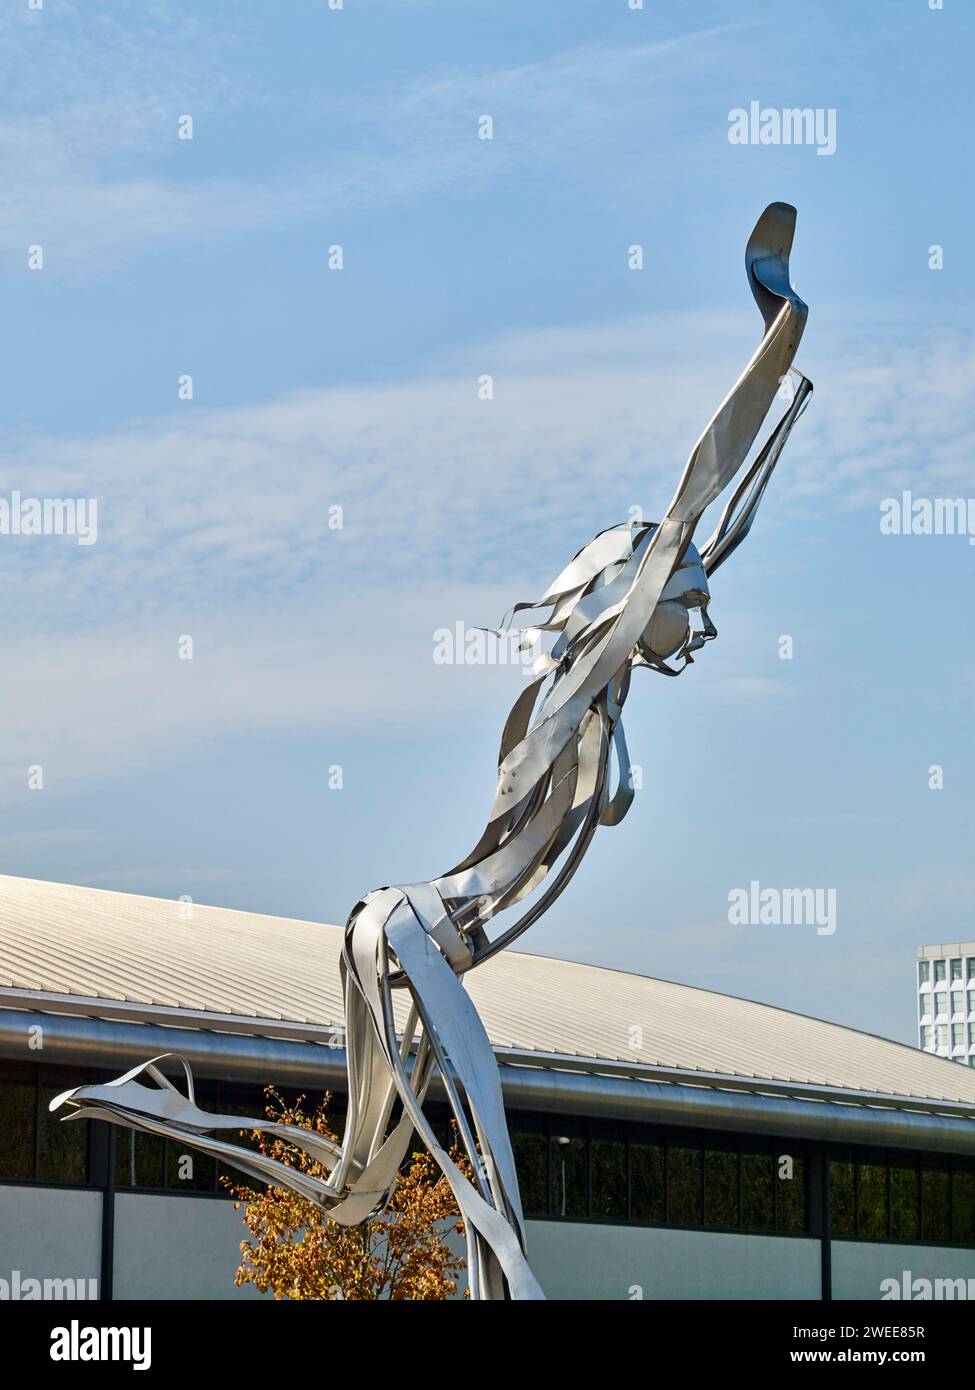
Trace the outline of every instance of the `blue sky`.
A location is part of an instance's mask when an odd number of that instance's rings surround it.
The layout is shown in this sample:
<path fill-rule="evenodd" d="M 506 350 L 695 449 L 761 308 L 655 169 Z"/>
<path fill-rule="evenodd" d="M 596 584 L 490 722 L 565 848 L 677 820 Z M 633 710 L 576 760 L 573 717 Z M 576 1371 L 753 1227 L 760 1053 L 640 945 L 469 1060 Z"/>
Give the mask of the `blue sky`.
<path fill-rule="evenodd" d="M 959 0 L 781 4 L 469 3 L 464 0 L 298 0 L 282 5 L 25 1 L 0 17 L 4 178 L 0 193 L 2 494 L 97 497 L 98 544 L 79 548 L 70 537 L 0 537 L 4 678 L 0 686 L 0 870 L 337 922 L 368 888 L 442 873 L 474 844 L 491 801 L 498 732 L 522 677 L 512 668 L 435 665 L 436 628 L 494 623 L 513 600 L 539 592 L 586 539 L 639 504 L 652 516 L 667 500 L 698 433 L 754 348 L 760 324 L 741 267 L 747 231 L 769 200 L 800 208 L 792 273 L 811 311 L 799 363 L 817 385 L 746 545 L 714 578 L 712 613 L 720 634 L 681 681 L 636 678 L 624 722 L 646 785 L 623 827 L 601 833 L 571 888 L 523 947 L 717 988 L 913 1040 L 912 959 L 918 942 L 973 937 L 971 549 L 964 536 L 881 536 L 880 501 L 904 488 L 931 498 L 973 494 L 971 98 L 972 10 Z M 755 878 L 764 886 L 835 887 L 838 929 L 729 926 L 727 893 Z M 729 111 L 750 104 L 835 109 L 837 148 L 730 145 Z M 631 244 L 645 246 L 644 270 L 626 268 Z M 492 374 L 496 398 L 477 400 L 477 379 Z M 27 767 L 43 765 L 44 790 L 28 790 Z M 194 637 L 194 660 L 177 659 L 180 635 Z M 44 247 L 43 271 L 26 268 L 31 245 Z M 493 116 L 494 140 L 476 138 L 481 115 Z M 794 660 L 778 659 L 780 635 L 794 638 Z M 944 790 L 927 787 L 933 763 L 944 766 Z M 193 116 L 193 141 L 176 138 L 182 115 Z M 344 269 L 327 269 L 332 244 L 343 246 Z M 929 269 L 929 246 L 943 246 L 944 269 Z"/>

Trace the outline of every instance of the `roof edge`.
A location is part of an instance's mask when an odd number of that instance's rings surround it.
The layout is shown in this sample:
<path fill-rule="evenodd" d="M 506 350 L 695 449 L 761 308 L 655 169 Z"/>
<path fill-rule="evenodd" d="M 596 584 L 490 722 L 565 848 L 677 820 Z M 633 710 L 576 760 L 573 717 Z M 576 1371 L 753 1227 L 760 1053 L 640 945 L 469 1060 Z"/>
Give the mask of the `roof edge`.
<path fill-rule="evenodd" d="M 739 1085 L 743 1078 L 718 1078 L 710 1082 L 695 1072 L 670 1079 L 614 1074 L 586 1072 L 565 1066 L 580 1059 L 554 1058 L 560 1065 L 539 1064 L 539 1054 L 529 1054 L 530 1062 L 506 1060 L 503 1051 L 498 1056 L 504 1100 L 511 1108 L 702 1128 L 734 1128 L 770 1135 L 972 1154 L 975 1150 L 975 1119 L 969 1106 L 966 1113 L 943 1113 L 942 1104 L 932 1101 L 926 1109 L 893 1107 L 889 1098 L 873 1099 L 860 1092 L 852 1103 L 837 1093 L 822 1097 L 775 1094 Z M 179 1052 L 202 1077 L 340 1090 L 346 1080 L 344 1051 L 333 1044 L 294 1041 L 7 1008 L 0 1011 L 0 1056 L 22 1061 L 29 1056 L 29 1028 L 42 1026 L 44 1062 L 103 1070 L 124 1068 L 161 1052 Z"/>
<path fill-rule="evenodd" d="M 498 1064 L 623 1077 L 643 1081 L 678 1082 L 765 1094 L 949 1114 L 975 1119 L 975 1101 L 923 1094 L 869 1091 L 798 1079 L 773 1078 L 741 1073 L 731 1073 L 599 1057 L 492 1045 Z M 156 1026 L 196 1033 L 234 1034 L 261 1039 L 328 1046 L 343 1053 L 344 1024 L 324 1025 L 292 1020 L 244 1016 L 93 997 L 0 987 L 0 1013 L 5 1006 L 13 1011 L 106 1020 L 137 1027 Z"/>

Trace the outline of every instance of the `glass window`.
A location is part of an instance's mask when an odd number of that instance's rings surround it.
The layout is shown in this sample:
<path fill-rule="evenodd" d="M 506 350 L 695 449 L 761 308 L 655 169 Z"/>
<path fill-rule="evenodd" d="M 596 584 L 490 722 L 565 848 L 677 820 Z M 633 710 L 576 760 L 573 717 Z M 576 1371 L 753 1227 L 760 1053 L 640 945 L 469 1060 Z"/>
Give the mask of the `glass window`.
<path fill-rule="evenodd" d="M 737 1227 L 739 1223 L 738 1174 L 738 1156 L 736 1152 L 720 1150 L 706 1150 L 705 1155 L 705 1204 L 704 1217 L 706 1226 L 727 1227 Z"/>
<path fill-rule="evenodd" d="M 512 1133 L 512 1145 L 525 1215 L 546 1215 L 548 1208 L 547 1198 L 548 1190 L 548 1142 L 546 1134 L 540 1130 L 535 1132 L 517 1130 Z"/>
<path fill-rule="evenodd" d="M 839 1237 L 855 1235 L 854 1166 L 852 1162 L 831 1161 L 829 1169 L 830 1213 L 830 1228 L 833 1235 Z"/>
<path fill-rule="evenodd" d="M 920 1030 L 920 1044 L 922 1049 L 928 1048 L 932 1045 L 933 1037 L 933 1033 L 931 1028 L 923 1025 Z"/>
<path fill-rule="evenodd" d="M 217 1163 L 212 1157 L 194 1150 L 184 1142 L 169 1139 L 166 1143 L 166 1187 L 176 1191 L 214 1191 L 217 1185 Z M 215 1083 L 209 1081 L 197 1083 L 195 1092 L 197 1105 L 212 1113 L 222 1113 Z M 237 1181 L 246 1181 L 242 1174 L 235 1174 Z M 224 1132 L 217 1137 L 231 1138 L 231 1134 Z"/>
<path fill-rule="evenodd" d="M 968 1026 L 968 1042 L 970 1047 L 975 1045 L 975 1023 L 970 1023 Z"/>
<path fill-rule="evenodd" d="M 952 1199 L 954 1234 L 954 1240 L 975 1246 L 975 1170 L 957 1169 L 952 1173 Z"/>
<path fill-rule="evenodd" d="M 946 1047 L 948 1044 L 948 1026 L 945 1024 L 938 1024 L 936 1027 L 936 1038 L 938 1047 Z"/>
<path fill-rule="evenodd" d="M 257 1121 L 267 1118 L 269 1099 L 260 1088 L 228 1084 L 220 1088 L 219 1099 L 215 1107 L 219 1112 Z M 218 1192 L 230 1196 L 223 1180 L 228 1179 L 233 1188 L 252 1183 L 249 1178 L 231 1165 L 219 1162 L 217 1166 Z M 341 1138 L 344 1129 L 345 1115 L 345 1097 L 330 1095 L 327 1110 L 328 1125 Z M 238 1147 L 245 1149 L 259 1147 L 253 1130 L 245 1129 L 240 1131 L 223 1131 L 221 1137 Z M 441 1144 L 449 1150 L 458 1140 L 456 1128 L 445 1116 L 438 1135 Z M 306 1115 L 314 1113 L 318 1097 L 309 1097 L 302 1107 Z M 286 1104 L 297 1102 L 298 1093 L 288 1093 L 281 1090 L 282 1098 Z M 438 1119 L 432 1126 L 437 1131 L 441 1123 Z M 394 1106 L 393 1118 L 397 1113 Z"/>
<path fill-rule="evenodd" d="M 152 1188 L 163 1188 L 165 1184 L 165 1140 L 159 1136 L 119 1129 L 116 1140 L 116 1182 L 119 1187 L 128 1186 Z"/>
<path fill-rule="evenodd" d="M 960 1023 L 951 1024 L 952 1030 L 952 1043 L 954 1047 L 964 1046 L 965 1042 L 965 1025 Z"/>
<path fill-rule="evenodd" d="M 64 1090 L 63 1086 L 43 1085 L 40 1091 L 39 1136 L 38 1151 L 38 1178 L 42 1181 L 70 1183 L 84 1183 L 88 1175 L 88 1142 L 90 1121 L 80 1120 L 63 1123 L 60 1114 L 52 1114 L 48 1107 L 50 1101 Z"/>
<path fill-rule="evenodd" d="M 624 1139 L 593 1137 L 591 1144 L 591 1186 L 592 1190 L 591 1215 L 594 1220 L 626 1221 L 627 1217 L 627 1169 L 626 1146 Z"/>
<path fill-rule="evenodd" d="M 212 1157 L 195 1151 L 184 1144 L 171 1140 L 167 1144 L 167 1188 L 185 1191 L 213 1191 L 216 1184 L 216 1163 Z"/>
<path fill-rule="evenodd" d="M 953 991 L 951 997 L 952 1012 L 955 1014 L 965 1012 L 965 999 L 964 992 L 960 991 Z"/>
<path fill-rule="evenodd" d="M 742 1228 L 750 1230 L 772 1230 L 774 1223 L 774 1168 L 772 1155 L 767 1153 L 741 1153 L 741 1214 Z"/>
<path fill-rule="evenodd" d="M 697 1138 L 694 1131 L 512 1114 L 512 1143 L 526 1215 L 572 1219 L 765 1232 L 800 1233 L 809 1230 L 809 1164 L 784 1141 L 722 1133 Z M 829 1170 L 829 1216 L 833 1237 L 975 1247 L 975 1161 L 892 1151 L 832 1147 L 823 1154 Z M 46 1110 L 48 1099 L 67 1085 L 39 1085 L 33 1078 L 52 1074 L 48 1069 L 18 1065 L 0 1085 L 0 1181 L 89 1182 L 89 1122 L 63 1124 Z M 118 1186 L 219 1193 L 215 1162 L 175 1140 L 114 1129 Z M 206 1096 L 207 1109 L 259 1114 L 264 1105 L 255 1087 L 244 1096 Z M 921 1029 L 922 1046 L 938 1035 L 975 1042 L 974 1023 Z"/>
<path fill-rule="evenodd" d="M 930 962 L 925 960 L 919 963 L 919 976 L 921 984 L 925 984 L 930 982 Z"/>
<path fill-rule="evenodd" d="M 936 996 L 936 1011 L 938 1015 L 945 1015 L 948 1011 L 948 998 L 947 994 L 943 992 L 939 992 Z"/>
<path fill-rule="evenodd" d="M 791 1176 L 789 1176 L 789 1166 L 783 1162 L 784 1155 L 779 1155 L 777 1160 L 775 1190 L 776 1230 L 797 1232 L 806 1230 L 806 1182 L 804 1157 L 800 1155 L 791 1155 Z"/>
<path fill-rule="evenodd" d="M 857 1234 L 870 1239 L 881 1239 L 887 1237 L 887 1168 L 885 1163 L 859 1163 L 857 1175 Z"/>
<path fill-rule="evenodd" d="M 13 1180 L 33 1180 L 35 1165 L 36 1103 L 36 1088 L 33 1082 L 11 1083 L 0 1081 L 0 1179 Z"/>
<path fill-rule="evenodd" d="M 631 1219 L 640 1222 L 664 1222 L 664 1151 L 662 1145 L 637 1142 L 632 1142 L 630 1148 Z"/>
<path fill-rule="evenodd" d="M 667 1221 L 679 1225 L 700 1226 L 702 1222 L 702 1151 L 696 1147 L 667 1147 Z"/>
<path fill-rule="evenodd" d="M 920 1199 L 918 1170 L 913 1164 L 893 1162 L 890 1172 L 891 1238 L 903 1240 L 917 1240 L 920 1234 Z"/>
<path fill-rule="evenodd" d="M 968 1013 L 975 1013 L 975 990 L 970 990 L 968 993 Z"/>
<path fill-rule="evenodd" d="M 952 982 L 959 981 L 962 979 L 962 960 L 959 958 L 950 960 L 950 977 Z"/>
<path fill-rule="evenodd" d="M 935 961 L 934 975 L 935 983 L 941 983 L 945 981 L 946 975 L 946 965 L 944 959 Z"/>
<path fill-rule="evenodd" d="M 588 1144 L 584 1137 L 561 1134 L 552 1136 L 552 1212 L 556 1215 L 579 1218 L 588 1216 Z"/>
<path fill-rule="evenodd" d="M 922 1169 L 921 1182 L 922 1204 L 922 1236 L 924 1240 L 939 1243 L 947 1243 L 951 1238 L 950 1201 L 950 1173 L 945 1169 L 926 1168 Z"/>
<path fill-rule="evenodd" d="M 975 957 L 969 957 L 967 961 L 967 975 L 969 979 L 975 979 Z"/>

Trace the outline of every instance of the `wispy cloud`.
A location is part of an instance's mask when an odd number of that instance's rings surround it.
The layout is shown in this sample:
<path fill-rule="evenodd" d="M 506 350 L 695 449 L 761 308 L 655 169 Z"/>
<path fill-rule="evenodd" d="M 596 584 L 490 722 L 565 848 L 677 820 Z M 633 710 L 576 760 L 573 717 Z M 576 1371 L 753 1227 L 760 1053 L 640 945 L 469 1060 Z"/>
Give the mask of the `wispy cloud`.
<path fill-rule="evenodd" d="M 138 422 L 108 435 L 11 441 L 3 452 L 3 476 L 26 493 L 98 498 L 98 544 L 81 548 L 69 537 L 0 538 L 0 579 L 6 592 L 5 681 L 0 701 L 9 776 L 44 756 L 95 775 L 119 740 L 140 760 L 169 743 L 187 748 L 212 732 L 386 719 L 386 671 L 400 671 L 397 717 L 418 719 L 442 702 L 446 677 L 431 665 L 432 632 L 439 625 L 494 623 L 512 600 L 539 593 L 579 544 L 638 505 L 654 516 L 669 497 L 691 444 L 749 348 L 742 315 L 713 318 L 708 333 L 695 315 L 513 336 L 473 348 L 454 376 L 286 396 L 261 406 L 209 412 L 189 402 L 167 420 Z M 865 347 L 853 332 L 832 344 L 825 388 L 799 426 L 775 483 L 776 514 L 808 518 L 856 500 L 873 511 L 880 495 L 907 475 L 915 489 L 960 479 L 975 438 L 968 388 L 975 350 L 936 337 L 908 351 L 898 339 Z M 728 670 L 727 694 L 776 699 L 779 685 L 750 671 L 743 655 L 740 670 Z M 479 673 L 462 700 L 494 701 L 498 682 Z M 475 361 L 495 373 L 495 400 L 477 399 Z M 175 642 L 186 632 L 198 641 L 194 663 L 178 661 Z M 329 525 L 335 505 L 343 508 L 341 530 Z"/>
<path fill-rule="evenodd" d="M 699 317 L 636 320 L 575 331 L 527 333 L 472 350 L 450 376 L 288 395 L 259 406 L 213 412 L 187 401 L 165 420 L 137 422 L 106 435 L 8 440 L 0 455 L 7 484 L 27 495 L 96 497 L 98 503 L 99 543 L 81 548 L 67 536 L 0 540 L 0 571 L 14 612 L 54 629 L 106 614 L 131 618 L 188 603 L 241 604 L 256 595 L 296 594 L 400 582 L 494 582 L 513 574 L 532 587 L 545 584 L 568 547 L 641 506 L 652 516 L 668 500 L 691 445 L 752 344 L 742 315 L 713 319 L 706 334 Z M 779 507 L 870 506 L 902 483 L 916 490 L 964 486 L 975 436 L 975 410 L 969 392 L 975 348 L 936 334 L 908 348 L 899 337 L 865 347 L 853 332 L 834 341 L 822 364 L 821 391 L 795 433 L 776 485 Z M 494 400 L 478 399 L 476 378 L 485 370 L 494 377 Z"/>
<path fill-rule="evenodd" d="M 291 92 L 290 121 L 304 103 L 310 125 L 330 109 L 331 143 L 309 164 L 307 148 L 297 166 L 283 140 L 269 153 L 255 148 L 246 179 L 231 168 L 197 173 L 191 146 L 177 147 L 176 122 L 181 113 L 216 127 L 247 102 L 270 100 L 253 94 L 234 66 L 232 33 L 159 3 L 113 10 L 65 4 L 57 16 L 23 10 L 0 21 L 0 50 L 6 58 L 5 70 L 27 74 L 6 87 L 0 131 L 6 171 L 0 193 L 0 222 L 11 265 L 30 244 L 44 245 L 49 275 L 84 278 L 116 269 L 129 253 L 193 238 L 238 237 L 273 223 L 278 231 L 288 224 L 399 201 L 438 189 L 479 187 L 520 166 L 570 166 L 580 150 L 634 130 L 641 119 L 685 104 L 686 92 L 671 62 L 675 49 L 682 52 L 681 70 L 715 61 L 717 28 L 645 45 L 576 48 L 530 64 L 442 70 L 396 85 L 387 81 L 365 92 L 358 102 L 338 101 L 309 89 Z M 492 114 L 498 129 L 491 145 L 476 139 L 476 122 L 481 114 Z M 51 95 L 41 111 L 35 102 L 39 84 Z"/>
<path fill-rule="evenodd" d="M 48 275 L 83 277 L 116 268 L 125 253 L 189 235 L 217 235 L 262 220 L 262 206 L 247 183 L 229 176 L 194 179 L 190 160 L 181 179 L 166 172 L 176 150 L 178 116 L 231 111 L 241 103 L 226 65 L 216 56 L 221 47 L 220 24 L 208 25 L 205 38 L 199 20 L 162 2 L 110 7 L 67 2 L 49 10 L 8 9 L 0 23 L 0 47 L 6 75 L 0 127 L 5 173 L 0 192 L 0 212 L 7 265 L 23 266 L 28 245 L 43 245 Z"/>
<path fill-rule="evenodd" d="M 733 24 L 702 29 L 648 44 L 586 46 L 562 51 L 535 62 L 496 67 L 474 66 L 431 74 L 409 84 L 388 103 L 401 122 L 448 139 L 469 140 L 476 120 L 483 114 L 492 116 L 495 125 L 497 158 L 504 160 L 520 156 L 548 160 L 568 158 L 574 150 L 604 138 L 608 127 L 632 125 L 636 110 L 656 109 L 662 116 L 680 95 L 683 106 L 689 74 L 716 62 L 717 40 L 739 28 Z"/>

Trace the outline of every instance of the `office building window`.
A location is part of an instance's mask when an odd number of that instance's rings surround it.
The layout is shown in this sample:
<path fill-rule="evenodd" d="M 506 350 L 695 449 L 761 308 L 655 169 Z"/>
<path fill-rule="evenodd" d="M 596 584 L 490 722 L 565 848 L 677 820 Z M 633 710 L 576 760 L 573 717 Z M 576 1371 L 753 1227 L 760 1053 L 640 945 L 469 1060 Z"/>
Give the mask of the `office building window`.
<path fill-rule="evenodd" d="M 924 1166 L 921 1170 L 922 1239 L 929 1243 L 942 1244 L 950 1242 L 952 1229 L 950 1172 L 945 1168 Z"/>
<path fill-rule="evenodd" d="M 943 1016 L 948 1013 L 948 995 L 943 992 L 936 993 L 936 1010 L 937 1014 Z"/>
<path fill-rule="evenodd" d="M 956 1169 L 952 1173 L 953 1238 L 956 1242 L 967 1245 L 975 1245 L 975 1170 Z"/>
<path fill-rule="evenodd" d="M 952 1014 L 965 1013 L 965 996 L 963 991 L 954 991 L 951 996 Z"/>
<path fill-rule="evenodd" d="M 829 1178 L 830 1190 L 830 1226 L 832 1235 L 836 1237 L 852 1237 L 856 1235 L 856 1166 L 852 1161 L 831 1161 Z"/>
<path fill-rule="evenodd" d="M 37 1105 L 36 1084 L 32 1082 L 8 1082 L 0 1077 L 2 1104 L 0 1111 L 0 1177 L 10 1180 L 32 1181 L 35 1175 L 36 1141 L 36 1111 Z"/>
<path fill-rule="evenodd" d="M 551 1154 L 552 1162 L 552 1188 L 551 1211 L 553 1215 L 568 1218 L 584 1218 L 588 1216 L 589 1206 L 589 1173 L 588 1168 L 589 1150 L 583 1127 L 573 1128 L 574 1132 L 564 1132 L 569 1126 L 563 1126 L 563 1133 L 553 1133 Z"/>
<path fill-rule="evenodd" d="M 968 1007 L 968 1013 L 975 1013 L 975 990 L 969 990 L 967 995 Z"/>
<path fill-rule="evenodd" d="M 961 1023 L 956 1023 L 951 1025 L 952 1029 L 952 1043 L 953 1047 L 961 1047 L 965 1045 L 965 1025 Z"/>
<path fill-rule="evenodd" d="M 63 1124 L 61 1114 L 51 1114 L 49 1104 L 65 1087 L 42 1084 L 39 1088 L 37 1174 L 40 1181 L 56 1183 L 84 1184 L 88 1177 L 88 1146 L 90 1121 L 77 1121 Z"/>
<path fill-rule="evenodd" d="M 920 1195 L 919 1172 L 917 1167 L 892 1160 L 889 1172 L 890 1194 L 890 1232 L 892 1239 L 910 1241 L 920 1239 Z"/>
<path fill-rule="evenodd" d="M 958 1158 L 951 1160 L 901 1151 L 866 1150 L 840 1151 L 829 1161 L 829 1210 L 831 1234 L 836 1238 L 975 1246 L 975 1160 Z"/>
<path fill-rule="evenodd" d="M 886 1163 L 863 1162 L 858 1166 L 857 1185 L 857 1234 L 864 1238 L 878 1240 L 886 1238 L 888 1234 L 889 1218 L 888 1170 Z"/>
<path fill-rule="evenodd" d="M 522 1197 L 523 1207 L 526 1214 L 546 1214 L 548 1209 L 548 1138 L 546 1126 L 541 1122 L 534 1125 L 526 1122 L 523 1127 L 512 1133 L 512 1144 Z"/>
<path fill-rule="evenodd" d="M 931 1027 L 922 1026 L 920 1030 L 920 1044 L 922 1049 L 926 1049 L 932 1045 L 932 1038 L 933 1036 Z"/>
<path fill-rule="evenodd" d="M 975 980 L 975 957 L 969 957 L 967 961 L 967 976 L 969 980 Z"/>
<path fill-rule="evenodd" d="M 737 1152 L 707 1148 L 704 1154 L 704 1221 L 706 1225 L 727 1228 L 737 1228 L 740 1220 L 739 1199 L 739 1161 Z"/>
<path fill-rule="evenodd" d="M 952 983 L 959 982 L 962 980 L 962 961 L 960 958 L 950 960 L 950 978 Z"/>
<path fill-rule="evenodd" d="M 667 1148 L 667 1221 L 672 1224 L 691 1226 L 703 1225 L 702 1210 L 703 1191 L 702 1186 L 702 1151 L 699 1147 L 682 1146 L 678 1144 Z"/>
<path fill-rule="evenodd" d="M 936 1038 L 938 1047 L 946 1047 L 948 1044 L 948 1026 L 944 1024 L 940 1024 L 936 1026 Z"/>
<path fill-rule="evenodd" d="M 919 980 L 921 985 L 930 983 L 930 962 L 926 960 L 919 962 Z"/>
<path fill-rule="evenodd" d="M 166 1168 L 165 1153 L 165 1141 L 162 1137 L 121 1129 L 116 1136 L 116 1184 L 121 1187 L 164 1188 Z"/>
<path fill-rule="evenodd" d="M 751 1139 L 743 1136 L 621 1126 L 526 1117 L 514 1113 L 509 1119 L 525 1214 L 532 1217 L 735 1230 L 768 1231 L 802 1234 L 808 1231 L 807 1160 L 803 1145 Z"/>
<path fill-rule="evenodd" d="M 60 1077 L 54 1069 L 30 1065 L 0 1064 L 0 1180 L 77 1185 L 86 1185 L 89 1180 L 91 1123 L 87 1120 L 62 1123 L 60 1115 L 52 1115 L 48 1108 L 50 1100 L 73 1084 L 71 1077 Z"/>
<path fill-rule="evenodd" d="M 742 1153 L 741 1158 L 742 1225 L 745 1230 L 763 1231 L 773 1229 L 774 1177 L 773 1157 L 767 1153 Z"/>
<path fill-rule="evenodd" d="M 801 1235 L 810 1233 L 815 1211 L 808 1198 L 809 1183 L 827 1164 L 830 1190 L 829 1215 L 836 1238 L 975 1245 L 975 1161 L 876 1149 L 847 1149 L 717 1131 L 510 1113 L 509 1119 L 525 1214 L 530 1217 L 619 1224 L 666 1225 L 703 1229 Z M 0 1063 L 0 1182 L 87 1185 L 108 1181 L 109 1136 L 115 1146 L 115 1181 L 119 1187 L 173 1193 L 227 1195 L 217 1165 L 175 1141 L 87 1122 L 61 1123 L 46 1110 L 50 1097 L 83 1078 L 46 1066 Z M 202 1083 L 198 1096 L 207 1109 L 260 1118 L 265 1104 L 261 1088 Z M 430 1118 L 443 1142 L 448 1142 L 446 1111 L 433 1110 Z M 335 1128 L 341 1131 L 343 1099 L 335 1097 L 329 1110 Z M 247 1137 L 229 1134 L 233 1142 L 246 1143 Z"/>
<path fill-rule="evenodd" d="M 626 1221 L 628 1213 L 627 1174 L 627 1157 L 625 1137 L 592 1137 L 590 1151 L 591 1173 L 591 1218 L 595 1221 Z"/>
<path fill-rule="evenodd" d="M 217 1168 L 215 1160 L 210 1156 L 199 1153 L 186 1146 L 181 1146 L 173 1141 L 167 1141 L 167 1161 L 166 1184 L 168 1188 L 190 1191 L 214 1191 L 216 1186 Z"/>
<path fill-rule="evenodd" d="M 663 1144 L 645 1143 L 631 1140 L 629 1147 L 630 1171 L 630 1219 L 637 1223 L 661 1224 L 664 1220 L 665 1210 L 665 1150 Z"/>
<path fill-rule="evenodd" d="M 944 983 L 946 978 L 946 964 L 944 960 L 938 960 L 934 962 L 934 979 L 936 984 Z"/>
<path fill-rule="evenodd" d="M 807 1178 L 805 1157 L 799 1153 L 791 1153 L 787 1164 L 782 1154 L 777 1157 L 774 1183 L 775 1219 L 776 1229 L 783 1232 L 798 1233 L 806 1229 L 807 1222 L 806 1207 Z"/>

